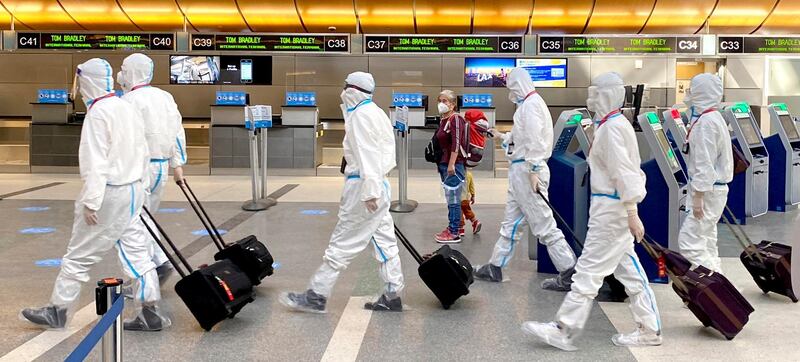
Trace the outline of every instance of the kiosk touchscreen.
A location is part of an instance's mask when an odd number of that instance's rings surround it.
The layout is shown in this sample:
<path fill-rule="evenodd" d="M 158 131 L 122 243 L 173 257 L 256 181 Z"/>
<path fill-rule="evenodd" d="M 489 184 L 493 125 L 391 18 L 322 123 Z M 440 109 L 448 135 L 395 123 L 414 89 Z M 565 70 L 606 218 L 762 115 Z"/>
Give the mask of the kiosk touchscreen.
<path fill-rule="evenodd" d="M 584 131 L 584 127 L 592 127 L 592 118 L 585 108 L 563 111 L 554 125 L 554 147 L 552 155 L 548 162 L 550 172 L 549 199 L 555 209 L 564 219 L 568 224 L 569 228 L 575 231 L 577 238 L 564 231 L 565 236 L 575 252 L 579 256 L 587 232 L 590 188 L 589 190 L 588 165 L 586 158 L 590 144 L 588 137 Z M 529 258 L 538 260 L 537 271 L 545 273 L 558 273 L 550 259 L 545 246 L 539 243 L 533 238 L 529 238 Z M 559 224 L 561 230 L 566 230 L 563 225 Z"/>
<path fill-rule="evenodd" d="M 769 105 L 769 112 L 771 120 L 771 126 L 773 135 L 764 139 L 770 158 L 769 209 L 773 211 L 786 211 L 788 207 L 800 204 L 800 133 L 786 105 L 782 103 Z"/>
<path fill-rule="evenodd" d="M 754 117 L 747 103 L 742 102 L 726 107 L 723 112 L 723 116 L 733 131 L 733 141 L 734 147 L 738 147 L 750 165 L 746 172 L 734 176 L 733 181 L 729 184 L 728 205 L 740 223 L 746 223 L 746 217 L 756 217 L 766 214 L 768 209 L 769 189 L 769 179 L 770 169 L 769 154 L 762 138 Z"/>
<path fill-rule="evenodd" d="M 639 206 L 640 215 L 645 228 L 650 236 L 657 242 L 666 247 L 676 249 L 680 228 L 685 212 L 685 203 L 688 196 L 687 179 L 680 161 L 680 154 L 669 141 L 665 130 L 655 112 L 649 112 L 639 116 L 639 122 L 646 143 L 654 159 L 643 162 L 642 168 L 646 175 L 646 183 L 647 195 Z M 637 247 L 644 268 L 652 282 L 667 282 L 666 272 L 648 257 L 644 249 Z"/>
<path fill-rule="evenodd" d="M 687 133 L 687 125 L 685 119 L 685 113 L 681 112 L 677 109 L 670 109 L 663 112 L 663 126 L 670 139 L 673 140 L 677 149 L 682 149 L 686 141 Z"/>

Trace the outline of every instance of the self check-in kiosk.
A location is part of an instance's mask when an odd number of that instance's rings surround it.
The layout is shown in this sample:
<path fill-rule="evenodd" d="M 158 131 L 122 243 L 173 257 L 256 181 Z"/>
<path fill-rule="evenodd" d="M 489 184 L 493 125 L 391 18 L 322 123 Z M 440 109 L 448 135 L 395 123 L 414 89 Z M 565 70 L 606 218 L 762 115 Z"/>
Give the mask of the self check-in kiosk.
<path fill-rule="evenodd" d="M 734 176 L 733 181 L 729 184 L 728 205 L 733 212 L 736 219 L 741 223 L 746 223 L 746 217 L 756 217 L 766 214 L 768 209 L 769 187 L 769 154 L 760 133 L 754 116 L 747 103 L 738 103 L 725 107 L 723 111 L 723 116 L 733 131 L 733 145 L 739 148 L 750 165 L 746 172 Z"/>
<path fill-rule="evenodd" d="M 586 236 L 588 226 L 590 190 L 588 172 L 588 164 L 586 160 L 590 146 L 589 138 L 585 132 L 583 127 L 592 127 L 592 117 L 586 109 L 576 109 L 562 112 L 554 127 L 554 146 L 552 155 L 548 162 L 550 172 L 549 199 L 554 208 L 564 219 L 568 227 L 575 232 L 574 236 L 565 231 L 565 237 L 578 256 L 583 248 L 582 243 Z M 558 273 L 550 259 L 546 247 L 533 238 L 529 238 L 529 258 L 537 260 L 537 271 L 544 273 Z M 563 225 L 558 225 L 560 229 L 566 230 Z"/>
<path fill-rule="evenodd" d="M 680 152 L 683 148 L 687 140 L 687 118 L 685 113 L 673 108 L 662 112 L 662 124 L 668 139 L 672 144 L 674 152 L 679 155 L 678 159 L 681 167 L 686 175 L 687 173 L 687 168 L 684 157 Z"/>
<path fill-rule="evenodd" d="M 684 206 L 688 195 L 687 179 L 681 166 L 679 153 L 669 141 L 665 130 L 660 120 L 655 112 L 648 112 L 639 116 L 639 122 L 644 138 L 653 158 L 642 163 L 641 167 L 646 176 L 646 186 L 647 194 L 644 200 L 639 205 L 640 215 L 646 231 L 655 241 L 664 246 L 675 248 L 678 242 L 678 238 Z M 647 256 L 644 249 L 636 247 L 642 257 L 641 262 L 651 282 L 667 282 L 667 277 L 664 269 Z"/>
<path fill-rule="evenodd" d="M 788 206 L 797 206 L 800 202 L 800 133 L 786 105 L 782 103 L 769 105 L 769 111 L 773 136 L 765 137 L 764 142 L 770 156 L 769 209 L 773 211 L 786 211 Z"/>

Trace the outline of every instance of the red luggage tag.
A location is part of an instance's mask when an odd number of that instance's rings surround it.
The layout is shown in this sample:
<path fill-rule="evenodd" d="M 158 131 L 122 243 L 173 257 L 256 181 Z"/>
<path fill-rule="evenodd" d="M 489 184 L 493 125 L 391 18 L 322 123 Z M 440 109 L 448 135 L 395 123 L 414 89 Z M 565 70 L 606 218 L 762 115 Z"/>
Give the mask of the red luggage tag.
<path fill-rule="evenodd" d="M 221 279 L 219 277 L 215 276 L 215 277 L 220 285 L 225 291 L 228 297 L 229 301 L 234 301 L 235 298 L 234 297 L 230 289 L 226 283 Z"/>

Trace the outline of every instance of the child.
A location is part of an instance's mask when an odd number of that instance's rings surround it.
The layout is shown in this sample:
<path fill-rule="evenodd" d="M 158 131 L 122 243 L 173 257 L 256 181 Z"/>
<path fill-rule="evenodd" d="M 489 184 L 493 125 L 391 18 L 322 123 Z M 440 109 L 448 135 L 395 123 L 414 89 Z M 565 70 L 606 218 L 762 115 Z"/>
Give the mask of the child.
<path fill-rule="evenodd" d="M 473 176 L 470 168 L 477 166 L 478 163 L 473 163 L 467 160 L 467 170 L 465 180 L 466 186 L 462 194 L 462 203 L 461 201 L 462 215 L 459 233 L 463 236 L 465 233 L 465 219 L 470 221 L 472 225 L 473 234 L 479 234 L 482 224 L 477 218 L 471 207 L 475 202 L 475 190 Z M 489 127 L 486 117 L 482 111 L 473 109 L 466 112 L 465 118 L 469 124 L 469 145 L 470 153 L 483 153 L 485 144 L 485 134 Z"/>

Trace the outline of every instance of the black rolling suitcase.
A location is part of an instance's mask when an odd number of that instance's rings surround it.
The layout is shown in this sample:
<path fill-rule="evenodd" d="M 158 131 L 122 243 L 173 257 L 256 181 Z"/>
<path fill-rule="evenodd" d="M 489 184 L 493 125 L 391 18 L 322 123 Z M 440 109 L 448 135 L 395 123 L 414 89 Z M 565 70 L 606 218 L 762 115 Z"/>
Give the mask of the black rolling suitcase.
<path fill-rule="evenodd" d="M 229 260 L 221 260 L 209 265 L 193 270 L 191 266 L 147 209 L 143 208 L 158 230 L 187 271 L 183 270 L 157 236 L 156 232 L 148 225 L 143 216 L 140 216 L 147 230 L 165 253 L 181 277 L 174 287 L 176 292 L 204 330 L 209 331 L 213 326 L 226 319 L 232 318 L 247 304 L 254 300 L 254 294 L 250 278 L 235 264 Z"/>
<path fill-rule="evenodd" d="M 734 217 L 733 221 L 737 227 L 738 231 L 732 226 L 729 216 L 734 215 L 727 206 L 722 218 L 731 231 L 731 232 L 744 248 L 739 258 L 753 278 L 758 287 L 765 293 L 772 292 L 786 296 L 796 303 L 799 301 L 793 289 L 791 274 L 791 256 L 792 250 L 791 246 L 765 240 L 755 245 Z"/>
<path fill-rule="evenodd" d="M 398 239 L 405 247 L 419 264 L 418 271 L 422 280 L 440 301 L 444 309 L 448 309 L 459 298 L 469 293 L 469 286 L 474 282 L 472 274 L 473 267 L 465 256 L 457 250 L 453 250 L 447 245 L 443 246 L 428 257 L 424 259 L 395 225 L 395 233 Z"/>
<path fill-rule="evenodd" d="M 690 263 L 679 254 L 662 247 L 647 236 L 642 244 L 653 259 L 656 260 L 663 255 L 665 261 L 667 273 L 673 282 L 672 287 L 689 309 L 705 327 L 711 327 L 719 331 L 726 339 L 731 340 L 742 330 L 749 320 L 749 316 L 754 310 L 750 304 L 724 275 L 710 270 L 702 266 L 698 266 L 694 269 L 689 269 Z"/>
<path fill-rule="evenodd" d="M 178 183 L 188 202 L 199 218 L 214 243 L 219 251 L 214 256 L 214 260 L 230 260 L 245 272 L 249 277 L 253 285 L 259 285 L 262 279 L 273 274 L 273 258 L 266 246 L 257 239 L 254 235 L 250 235 L 231 244 L 226 244 L 218 230 L 211 220 L 204 208 L 188 184 L 185 179 Z"/>

